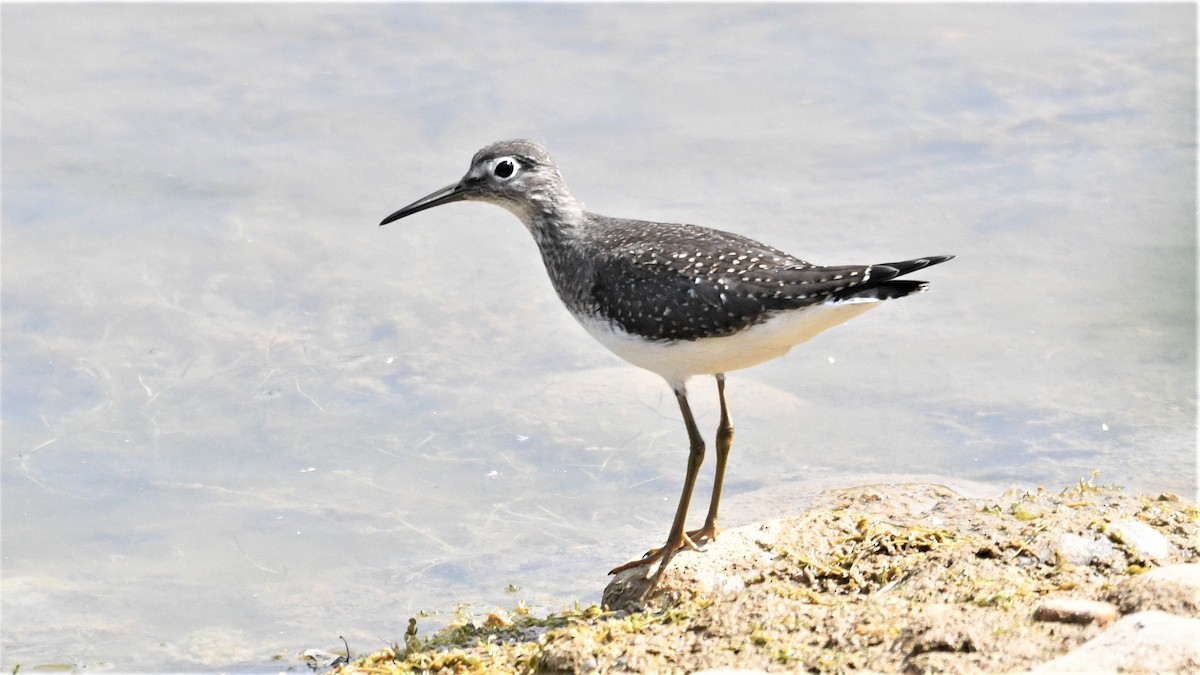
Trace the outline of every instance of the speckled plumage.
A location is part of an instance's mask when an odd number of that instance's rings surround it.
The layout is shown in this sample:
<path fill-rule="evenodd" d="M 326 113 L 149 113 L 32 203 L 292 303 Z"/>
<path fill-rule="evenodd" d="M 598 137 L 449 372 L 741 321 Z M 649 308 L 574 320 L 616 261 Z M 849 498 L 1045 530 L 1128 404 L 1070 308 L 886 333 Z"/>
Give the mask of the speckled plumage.
<path fill-rule="evenodd" d="M 571 193 L 546 149 L 531 141 L 519 140 L 493 143 L 474 155 L 469 172 L 457 186 L 470 192 L 464 199 L 486 201 L 505 207 L 521 219 L 534 236 L 556 292 L 575 317 L 610 323 L 616 330 L 652 341 L 690 341 L 731 336 L 782 313 L 823 303 L 859 299 L 888 299 L 923 289 L 921 282 L 891 281 L 894 277 L 948 259 L 940 256 L 892 264 L 825 267 L 812 264 L 747 237 L 700 226 L 611 218 L 586 211 Z M 491 171 L 500 160 L 516 162 L 515 174 L 500 182 Z M 414 207 L 426 208 L 421 201 L 396 213 L 409 214 Z"/>
<path fill-rule="evenodd" d="M 705 227 L 606 217 L 589 212 L 572 195 L 547 150 L 529 140 L 493 143 L 477 152 L 466 175 L 459 181 L 391 214 L 382 224 L 452 201 L 470 200 L 490 202 L 512 211 L 533 234 L 553 286 L 566 307 L 593 337 L 626 361 L 660 374 L 673 388 L 687 427 L 691 449 L 684 489 L 666 545 L 642 559 L 617 568 L 616 572 L 663 559 L 646 592 L 654 587 L 674 552 L 694 540 L 716 537 L 717 508 L 733 431 L 724 398 L 724 373 L 766 361 L 886 300 L 924 290 L 925 282 L 896 278 L 953 257 L 933 256 L 895 263 L 827 267 L 815 265 L 749 238 Z M 710 507 L 703 529 L 684 532 L 687 509 L 705 447 L 687 403 L 686 381 L 699 373 L 716 375 L 721 406 L 721 421 L 717 436 L 717 467 Z"/>
<path fill-rule="evenodd" d="M 654 340 L 690 340 L 729 336 L 763 322 L 780 312 L 804 308 L 859 289 L 874 277 L 879 280 L 896 276 L 893 269 L 863 266 L 819 267 L 742 236 L 696 226 L 604 218 L 588 213 L 582 241 L 592 257 L 590 275 L 574 298 L 576 309 L 616 323 L 625 332 Z"/>

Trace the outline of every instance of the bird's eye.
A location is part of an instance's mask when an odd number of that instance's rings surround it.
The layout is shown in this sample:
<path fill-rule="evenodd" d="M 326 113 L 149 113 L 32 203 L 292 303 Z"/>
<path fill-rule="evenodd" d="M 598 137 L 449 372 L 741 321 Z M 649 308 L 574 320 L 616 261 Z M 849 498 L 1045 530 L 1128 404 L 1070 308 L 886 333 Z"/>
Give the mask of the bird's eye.
<path fill-rule="evenodd" d="M 495 161 L 492 167 L 492 174 L 498 178 L 506 180 L 512 177 L 517 172 L 517 164 L 514 159 L 506 157 Z"/>

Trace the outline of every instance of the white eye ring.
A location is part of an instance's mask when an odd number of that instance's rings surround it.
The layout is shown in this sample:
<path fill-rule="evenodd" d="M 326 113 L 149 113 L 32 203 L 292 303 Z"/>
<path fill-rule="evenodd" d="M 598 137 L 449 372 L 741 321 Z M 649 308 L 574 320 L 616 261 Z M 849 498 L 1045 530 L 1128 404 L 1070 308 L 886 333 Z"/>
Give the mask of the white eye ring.
<path fill-rule="evenodd" d="M 506 181 L 512 178 L 518 173 L 520 166 L 519 162 L 513 157 L 502 157 L 493 161 L 490 172 L 495 178 Z"/>

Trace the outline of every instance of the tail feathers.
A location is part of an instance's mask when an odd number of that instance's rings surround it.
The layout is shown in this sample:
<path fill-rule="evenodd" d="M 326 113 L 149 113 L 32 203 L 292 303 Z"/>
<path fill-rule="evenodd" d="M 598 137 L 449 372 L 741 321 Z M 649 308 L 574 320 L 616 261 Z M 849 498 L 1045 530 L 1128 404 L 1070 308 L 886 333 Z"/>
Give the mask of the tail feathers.
<path fill-rule="evenodd" d="M 896 278 L 927 267 L 954 259 L 953 254 L 944 256 L 932 256 L 899 262 L 871 265 L 869 281 L 862 285 L 852 287 L 832 295 L 830 300 L 834 302 L 869 302 L 895 299 L 926 290 L 929 282 L 912 280 L 896 280 Z"/>
<path fill-rule="evenodd" d="M 948 261 L 956 257 L 952 255 L 946 255 L 944 256 L 931 256 L 899 262 L 883 263 L 882 266 L 895 269 L 897 272 L 894 277 L 902 276 L 921 269 Z"/>
<path fill-rule="evenodd" d="M 830 299 L 834 302 L 856 302 L 889 300 L 906 296 L 913 293 L 922 292 L 927 289 L 928 282 L 911 280 L 893 280 L 865 288 L 859 287 L 850 289 L 833 295 Z"/>

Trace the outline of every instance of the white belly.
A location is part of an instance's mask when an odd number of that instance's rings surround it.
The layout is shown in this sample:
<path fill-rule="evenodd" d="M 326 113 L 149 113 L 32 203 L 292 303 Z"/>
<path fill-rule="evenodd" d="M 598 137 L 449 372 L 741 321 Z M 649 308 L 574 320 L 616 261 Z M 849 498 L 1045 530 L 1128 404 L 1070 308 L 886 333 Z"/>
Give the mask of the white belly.
<path fill-rule="evenodd" d="M 794 346 L 805 342 L 826 329 L 840 324 L 876 306 L 880 302 L 872 301 L 826 303 L 781 313 L 769 320 L 728 336 L 675 342 L 648 342 L 593 319 L 580 319 L 581 324 L 598 341 L 618 356 L 632 364 L 661 375 L 674 387 L 684 384 L 690 376 L 722 373 L 752 366 L 783 355 Z"/>

